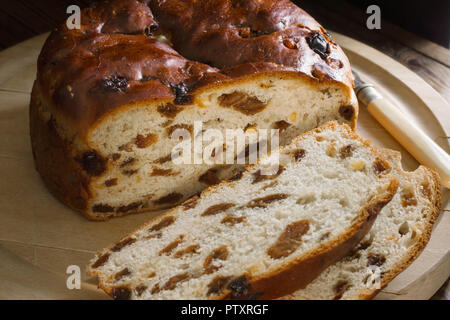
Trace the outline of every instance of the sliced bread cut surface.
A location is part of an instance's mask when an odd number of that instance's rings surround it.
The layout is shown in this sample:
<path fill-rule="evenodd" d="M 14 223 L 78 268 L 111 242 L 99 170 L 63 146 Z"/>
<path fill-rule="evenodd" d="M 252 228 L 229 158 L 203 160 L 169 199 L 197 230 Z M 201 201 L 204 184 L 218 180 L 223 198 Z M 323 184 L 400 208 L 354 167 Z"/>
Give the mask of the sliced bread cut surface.
<path fill-rule="evenodd" d="M 102 220 L 131 213 L 173 207 L 211 185 L 231 176 L 221 165 L 206 163 L 213 151 L 203 149 L 203 164 L 180 167 L 171 160 L 171 153 L 179 141 L 171 134 L 177 129 L 185 129 L 198 143 L 200 135 L 195 135 L 195 121 L 202 121 L 204 130 L 213 130 L 280 129 L 282 143 L 331 120 L 355 126 L 358 114 L 358 104 L 353 89 L 353 77 L 348 59 L 329 33 L 310 16 L 288 0 L 249 0 L 236 2 L 231 0 L 189 1 L 109 0 L 96 3 L 81 12 L 80 28 L 69 29 L 65 22 L 52 31 L 39 56 L 38 70 L 30 102 L 30 137 L 36 168 L 50 192 L 59 200 L 93 220 Z M 230 146 L 221 144 L 213 153 L 218 154 L 224 149 L 231 150 Z"/>
<path fill-rule="evenodd" d="M 391 150 L 383 150 L 384 154 L 389 157 L 389 162 L 393 168 L 392 172 L 397 178 L 399 182 L 398 191 L 389 204 L 385 206 L 379 214 L 371 230 L 350 255 L 337 263 L 331 266 L 305 288 L 281 299 L 368 299 L 373 297 L 396 276 L 413 262 L 425 247 L 430 237 L 433 225 L 440 212 L 441 200 L 441 187 L 436 173 L 427 168 L 422 166 L 412 173 L 403 171 L 400 160 L 400 154 Z"/>
<path fill-rule="evenodd" d="M 150 299 L 213 299 L 236 298 L 277 298 L 305 286 L 330 265 L 348 254 L 369 230 L 378 213 L 391 199 L 396 191 L 398 182 L 390 173 L 390 166 L 381 154 L 351 131 L 350 127 L 332 122 L 296 138 L 293 143 L 260 160 L 258 164 L 248 167 L 240 176 L 210 188 L 194 198 L 156 218 L 96 256 L 87 270 L 90 275 L 98 276 L 100 287 L 115 298 Z M 273 165 L 276 156 L 280 161 L 275 175 L 263 175 L 264 170 Z"/>

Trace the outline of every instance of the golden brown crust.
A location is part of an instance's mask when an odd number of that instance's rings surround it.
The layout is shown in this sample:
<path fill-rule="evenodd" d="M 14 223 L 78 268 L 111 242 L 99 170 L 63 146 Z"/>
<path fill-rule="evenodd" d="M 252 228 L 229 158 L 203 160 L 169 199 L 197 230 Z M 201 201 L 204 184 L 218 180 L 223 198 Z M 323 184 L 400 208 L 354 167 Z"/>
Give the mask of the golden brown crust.
<path fill-rule="evenodd" d="M 86 134 L 92 125 L 104 115 L 119 107 L 153 99 L 171 99 L 176 104 L 190 104 L 192 97 L 191 92 L 209 84 L 226 82 L 250 74 L 273 71 L 282 71 L 303 75 L 321 82 L 341 82 L 351 89 L 353 80 L 347 58 L 339 47 L 315 20 L 288 0 L 270 1 L 231 1 L 227 0 L 183 1 L 176 0 L 158 1 L 113 0 L 82 10 L 81 29 L 68 30 L 65 24 L 54 30 L 46 42 L 39 57 L 37 80 L 40 86 L 43 100 L 47 102 L 54 113 L 65 117 L 81 135 Z M 169 34 L 174 47 L 153 38 L 161 32 Z M 295 42 L 295 48 L 286 47 L 285 43 L 287 39 Z M 208 10 L 212 8 L 220 11 L 221 15 L 211 15 Z M 249 36 L 242 35 L 242 28 L 251 31 Z"/>
<path fill-rule="evenodd" d="M 53 195 L 72 208 L 83 212 L 88 218 L 92 218 L 86 212 L 90 195 L 89 188 L 90 176 L 84 173 L 80 166 L 71 155 L 72 151 L 68 142 L 61 138 L 56 129 L 54 120 L 51 116 L 47 119 L 43 118 L 41 101 L 38 95 L 37 83 L 35 83 L 32 90 L 30 106 L 30 125 L 31 143 L 35 165 L 37 170 L 42 177 L 44 183 Z"/>

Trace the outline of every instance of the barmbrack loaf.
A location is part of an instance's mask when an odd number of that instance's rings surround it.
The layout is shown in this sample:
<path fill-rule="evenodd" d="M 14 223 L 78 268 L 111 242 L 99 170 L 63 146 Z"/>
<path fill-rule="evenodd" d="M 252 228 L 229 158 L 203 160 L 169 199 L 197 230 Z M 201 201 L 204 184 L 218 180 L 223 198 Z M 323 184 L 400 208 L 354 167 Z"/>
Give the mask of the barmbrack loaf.
<path fill-rule="evenodd" d="M 193 133 L 194 121 L 202 121 L 204 131 L 213 128 L 223 132 L 227 129 L 279 129 L 282 145 L 299 134 L 333 119 L 355 127 L 358 107 L 352 88 L 353 80 L 348 59 L 331 37 L 313 18 L 289 1 L 223 0 L 185 1 L 178 0 L 154 1 L 116 0 L 102 2 L 81 11 L 81 28 L 69 30 L 65 23 L 53 31 L 45 44 L 39 57 L 37 77 L 32 93 L 30 108 L 31 140 L 36 167 L 49 190 L 61 201 L 92 219 L 102 220 L 132 212 L 171 207 L 210 185 L 230 176 L 235 170 L 226 166 L 207 163 L 179 166 L 171 162 L 171 152 L 179 141 L 170 135 L 177 129 L 187 130 L 194 140 L 201 136 Z M 242 146 L 236 154 L 246 149 Z"/>
<path fill-rule="evenodd" d="M 116 299 L 268 299 L 280 297 L 305 286 L 329 266 L 350 253 L 369 230 L 379 212 L 395 195 L 398 184 L 384 155 L 358 137 L 348 126 L 334 122 L 322 126 L 295 139 L 290 145 L 261 158 L 256 165 L 250 165 L 241 175 L 210 188 L 179 206 L 159 216 L 108 248 L 98 253 L 89 266 L 88 273 L 98 277 L 100 287 Z M 275 164 L 274 157 L 280 161 L 270 176 L 260 174 Z"/>
<path fill-rule="evenodd" d="M 393 174 L 397 177 L 399 184 L 397 192 L 389 204 L 385 206 L 379 214 L 371 230 L 361 242 L 349 255 L 337 263 L 331 266 L 305 288 L 281 299 L 371 299 L 394 278 L 415 260 L 425 247 L 430 237 L 433 225 L 439 215 L 441 206 L 441 186 L 437 174 L 428 168 L 421 166 L 413 172 L 406 172 L 402 169 L 399 152 L 390 150 L 382 150 L 387 157 Z"/>

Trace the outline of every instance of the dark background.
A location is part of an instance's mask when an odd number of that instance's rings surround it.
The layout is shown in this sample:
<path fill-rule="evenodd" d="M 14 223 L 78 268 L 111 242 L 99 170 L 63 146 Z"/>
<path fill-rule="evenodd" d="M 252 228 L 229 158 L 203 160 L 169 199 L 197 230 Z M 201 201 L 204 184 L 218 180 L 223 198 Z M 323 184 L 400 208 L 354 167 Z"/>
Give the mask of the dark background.
<path fill-rule="evenodd" d="M 354 12 L 348 9 L 348 5 L 362 14 L 359 20 L 360 27 L 364 29 L 367 16 L 365 9 L 372 4 L 380 5 L 382 18 L 420 36 L 428 39 L 450 49 L 450 0 L 334 0 L 296 0 L 295 2 L 308 11 L 322 24 L 327 28 L 331 28 L 324 13 L 330 10 L 337 12 L 346 17 Z M 66 9 L 70 4 L 76 4 L 83 8 L 93 2 L 93 0 L 0 0 L 0 49 L 4 49 L 26 39 L 50 30 L 63 21 L 67 18 Z"/>

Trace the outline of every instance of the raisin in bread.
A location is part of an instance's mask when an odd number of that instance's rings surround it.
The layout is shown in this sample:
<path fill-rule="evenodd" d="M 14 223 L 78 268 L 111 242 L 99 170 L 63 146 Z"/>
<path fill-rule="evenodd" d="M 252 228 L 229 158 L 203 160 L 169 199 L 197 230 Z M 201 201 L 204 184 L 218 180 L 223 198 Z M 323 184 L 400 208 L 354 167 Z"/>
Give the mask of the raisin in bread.
<path fill-rule="evenodd" d="M 331 266 L 305 288 L 281 299 L 370 299 L 383 288 L 397 275 L 409 266 L 425 247 L 430 237 L 433 224 L 439 215 L 441 203 L 440 198 L 441 186 L 437 174 L 428 168 L 421 166 L 414 172 L 407 172 L 403 171 L 400 160 L 400 154 L 391 150 L 383 150 L 392 168 L 392 172 L 397 178 L 399 182 L 398 191 L 389 204 L 383 208 L 369 233 L 348 257 Z"/>
<path fill-rule="evenodd" d="M 192 132 L 195 120 L 203 122 L 203 130 L 218 129 L 280 129 L 282 145 L 301 133 L 333 119 L 355 127 L 359 107 L 352 89 L 353 79 L 347 57 L 329 35 L 313 18 L 289 1 L 231 1 L 227 0 L 203 1 L 185 1 L 177 0 L 155 1 L 115 0 L 96 4 L 81 12 L 81 29 L 69 30 L 64 23 L 50 34 L 39 56 L 37 78 L 33 88 L 30 106 L 30 131 L 35 165 L 48 189 L 61 201 L 92 219 L 101 220 L 129 213 L 170 207 L 233 173 L 234 168 L 213 164 L 178 166 L 171 161 L 171 151 L 179 142 L 170 135 L 178 128 Z M 244 146 L 235 150 L 237 154 L 245 150 Z M 210 15 L 211 9 L 221 14 Z"/>
<path fill-rule="evenodd" d="M 389 166 L 383 155 L 360 138 L 347 126 L 332 122 L 296 138 L 293 143 L 260 159 L 258 164 L 248 166 L 246 170 L 234 179 L 209 188 L 200 195 L 154 219 L 109 248 L 99 252 L 88 268 L 88 274 L 98 277 L 100 287 L 115 298 L 150 299 L 182 299 L 275 298 L 293 292 L 311 281 L 330 265 L 348 254 L 369 230 L 378 213 L 394 196 L 398 182 L 389 172 Z M 271 169 L 277 158 L 279 162 L 272 175 L 263 175 L 264 170 Z"/>

